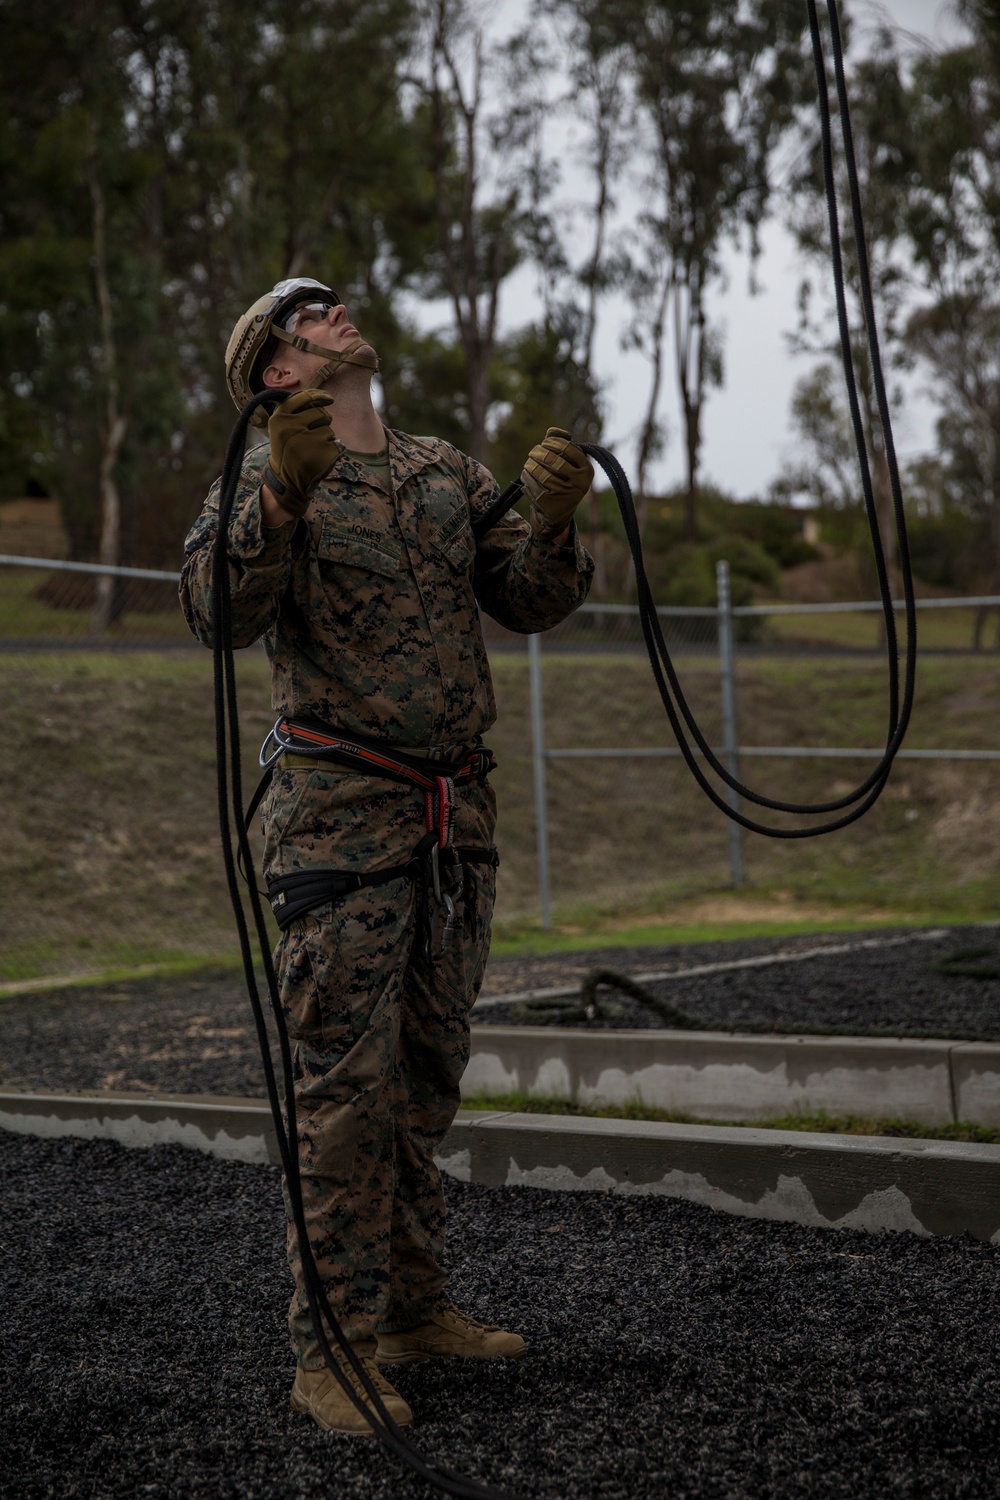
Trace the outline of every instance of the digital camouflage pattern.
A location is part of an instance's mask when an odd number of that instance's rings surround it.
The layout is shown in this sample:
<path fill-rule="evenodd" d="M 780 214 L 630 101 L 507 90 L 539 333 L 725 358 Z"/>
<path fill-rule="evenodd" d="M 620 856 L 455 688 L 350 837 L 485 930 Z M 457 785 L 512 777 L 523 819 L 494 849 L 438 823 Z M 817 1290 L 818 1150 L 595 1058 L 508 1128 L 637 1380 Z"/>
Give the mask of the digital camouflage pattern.
<path fill-rule="evenodd" d="M 274 708 L 289 715 L 312 714 L 344 730 L 375 735 L 404 748 L 470 744 L 495 722 L 495 702 L 476 604 L 511 631 L 528 632 L 549 628 L 564 618 L 585 599 L 594 567 L 573 528 L 565 545 L 533 538 L 528 524 L 512 511 L 476 544 L 469 518 L 484 513 L 499 491 L 488 470 L 442 441 L 390 432 L 391 484 L 383 488 L 373 472 L 344 455 L 317 487 L 307 517 L 270 530 L 262 526 L 258 493 L 269 450 L 266 443 L 250 451 L 244 460 L 230 531 L 234 646 L 246 646 L 262 636 L 272 663 Z M 211 644 L 211 549 L 217 525 L 218 482 L 187 539 L 180 596 L 190 628 L 202 642 Z"/>
<path fill-rule="evenodd" d="M 345 456 L 318 489 L 306 518 L 271 530 L 261 527 L 259 487 L 268 452 L 266 444 L 246 456 L 231 529 L 234 645 L 246 645 L 263 635 L 272 664 L 274 706 L 413 749 L 469 746 L 495 722 L 495 704 L 476 603 L 508 628 L 526 632 L 556 624 L 585 598 L 593 566 L 574 531 L 564 546 L 533 539 L 526 523 L 513 513 L 476 544 L 469 521 L 495 499 L 498 486 L 484 468 L 442 442 L 391 433 L 391 484 Z M 469 1051 L 469 1011 L 478 993 L 488 955 L 495 872 L 477 863 L 451 876 L 458 920 L 449 949 L 440 955 L 441 917 L 432 918 L 434 961 L 428 961 L 418 885 L 404 878 L 329 902 L 291 923 L 275 950 L 281 1001 L 292 1041 L 302 1180 L 310 1243 L 334 1309 L 359 1353 L 373 1353 L 375 1334 L 418 1325 L 447 1301 L 442 1264 L 446 1205 L 433 1154 L 453 1120 Z M 261 808 L 266 878 L 317 868 L 375 870 L 408 860 L 425 831 L 423 796 L 411 788 L 332 766 L 313 768 L 280 762 Z M 219 504 L 216 484 L 187 542 L 181 597 L 192 631 L 211 644 L 211 554 Z M 474 783 L 455 788 L 454 844 L 488 850 L 493 843 L 495 808 L 492 788 Z M 300 1365 L 315 1369 L 322 1363 L 309 1322 L 294 1232 L 289 1228 L 289 1258 L 296 1284 L 290 1314 L 291 1339 Z"/>
<path fill-rule="evenodd" d="M 394 1331 L 421 1323 L 443 1303 L 447 1278 L 441 1265 L 447 1211 L 434 1153 L 454 1118 L 469 1052 L 469 1010 L 479 992 L 488 955 L 495 873 L 486 865 L 466 865 L 449 886 L 460 918 L 447 951 L 428 962 L 419 910 L 420 888 L 406 878 L 353 893 L 295 920 L 278 946 L 282 1006 L 292 1035 L 303 1191 L 310 1240 L 325 1287 L 349 1337 L 364 1352 L 373 1352 L 375 1330 Z M 368 797 L 359 796 L 364 777 L 298 767 L 280 773 L 265 810 L 268 870 L 302 868 L 306 858 L 342 867 L 366 861 L 370 867 L 392 862 L 371 851 L 371 829 L 412 850 L 422 831 L 422 798 L 405 788 L 367 782 Z M 495 819 L 492 790 L 475 784 L 458 790 L 456 842 L 489 848 Z M 302 1289 L 294 1232 L 289 1232 L 289 1259 L 297 1282 L 289 1319 L 293 1346 L 304 1367 L 321 1366 Z"/>

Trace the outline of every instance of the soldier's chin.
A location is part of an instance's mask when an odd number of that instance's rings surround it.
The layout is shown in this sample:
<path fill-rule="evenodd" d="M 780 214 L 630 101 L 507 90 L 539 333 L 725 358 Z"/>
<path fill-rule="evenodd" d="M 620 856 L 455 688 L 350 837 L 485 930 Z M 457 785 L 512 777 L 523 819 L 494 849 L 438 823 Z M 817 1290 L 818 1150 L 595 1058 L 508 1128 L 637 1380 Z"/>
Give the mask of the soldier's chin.
<path fill-rule="evenodd" d="M 353 372 L 360 374 L 364 372 L 366 366 L 345 362 L 337 365 L 323 384 L 324 389 L 329 388 L 339 380 Z M 371 356 L 375 362 L 377 368 L 378 357 L 375 348 L 365 340 L 351 349 L 350 357 L 352 361 L 358 356 Z M 368 374 L 374 374 L 376 369 L 369 369 Z"/>

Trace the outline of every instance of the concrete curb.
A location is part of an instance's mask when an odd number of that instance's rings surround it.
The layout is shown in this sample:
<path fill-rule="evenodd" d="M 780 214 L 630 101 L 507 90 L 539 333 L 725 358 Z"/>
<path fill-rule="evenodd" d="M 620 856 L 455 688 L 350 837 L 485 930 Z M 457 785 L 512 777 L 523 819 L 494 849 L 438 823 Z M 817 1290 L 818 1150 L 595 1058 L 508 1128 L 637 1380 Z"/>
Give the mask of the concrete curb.
<path fill-rule="evenodd" d="M 646 1030 L 596 1031 L 556 1027 L 473 1027 L 471 1060 L 462 1083 L 465 1098 L 520 1092 L 539 1097 L 568 1099 L 585 1106 L 639 1102 L 645 1106 L 722 1122 L 771 1118 L 799 1112 L 887 1119 L 897 1117 L 936 1127 L 960 1121 L 1000 1128 L 1000 1045 L 929 1040 L 736 1034 L 720 1032 Z"/>
<path fill-rule="evenodd" d="M 23 1092 L 0 1089 L 0 1128 L 47 1138 L 71 1136 L 86 1139 L 107 1138 L 129 1148 L 176 1144 L 228 1159 L 251 1163 L 280 1162 L 269 1108 L 265 1101 L 224 1096 L 81 1092 L 77 1094 L 40 1091 Z"/>
<path fill-rule="evenodd" d="M 745 1217 L 787 1221 L 820 1227 L 907 1231 L 923 1235 L 963 1234 L 1000 1244 L 1000 1146 L 712 1126 L 568 1117 L 462 1112 L 442 1146 L 438 1159 L 443 1168 L 462 1178 L 489 1186 L 512 1185 L 656 1195 L 685 1199 Z"/>
<path fill-rule="evenodd" d="M 1000 1244 L 1000 1146 L 602 1119 L 461 1111 L 437 1155 L 442 1168 L 461 1180 L 485 1184 L 652 1195 L 684 1199 L 737 1215 L 833 1228 L 909 1231 L 922 1235 L 964 1234 Z M 0 1128 L 45 1137 L 106 1137 L 137 1148 L 173 1143 L 244 1162 L 274 1161 L 277 1153 L 268 1107 L 260 1101 L 209 1096 L 73 1095 L 0 1091 Z"/>

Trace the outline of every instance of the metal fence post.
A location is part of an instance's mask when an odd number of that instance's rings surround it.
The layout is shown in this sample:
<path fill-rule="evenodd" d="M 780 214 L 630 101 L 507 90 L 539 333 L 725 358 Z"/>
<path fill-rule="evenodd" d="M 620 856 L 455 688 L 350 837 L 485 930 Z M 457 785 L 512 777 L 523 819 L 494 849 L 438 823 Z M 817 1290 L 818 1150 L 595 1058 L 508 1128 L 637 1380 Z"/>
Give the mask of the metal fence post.
<path fill-rule="evenodd" d="M 729 568 L 728 561 L 720 560 L 716 567 L 718 636 L 720 663 L 724 751 L 727 771 L 734 777 L 738 775 L 737 736 L 734 678 L 734 643 Z M 740 888 L 744 882 L 743 851 L 743 829 L 736 821 L 728 819 L 728 832 L 731 880 L 733 888 Z M 740 797 L 732 788 L 726 787 L 726 795 L 730 807 L 739 811 Z"/>
<path fill-rule="evenodd" d="M 549 858 L 546 778 L 540 639 L 539 634 L 530 634 L 528 640 L 534 802 L 541 922 L 542 928 L 547 931 L 551 928 L 550 875 Z"/>

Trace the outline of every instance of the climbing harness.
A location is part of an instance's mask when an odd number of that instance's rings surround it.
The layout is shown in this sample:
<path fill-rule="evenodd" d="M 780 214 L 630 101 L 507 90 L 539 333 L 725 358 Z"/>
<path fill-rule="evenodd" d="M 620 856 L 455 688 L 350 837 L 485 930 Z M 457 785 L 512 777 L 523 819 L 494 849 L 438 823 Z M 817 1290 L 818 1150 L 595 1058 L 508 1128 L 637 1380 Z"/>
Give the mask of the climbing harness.
<path fill-rule="evenodd" d="M 511 1500 L 510 1496 L 424 1459 L 393 1420 L 340 1326 L 325 1293 L 308 1238 L 300 1177 L 293 1066 L 261 898 L 254 881 L 248 881 L 249 921 L 236 870 L 253 865 L 243 798 L 227 538 L 249 423 L 262 426 L 282 393 L 267 391 L 253 393 L 257 362 L 273 334 L 309 351 L 329 353 L 276 326 L 297 304 L 329 293 L 320 283 L 300 280 L 280 284 L 241 318 L 227 349 L 227 382 L 241 410 L 227 449 L 221 484 L 212 573 L 212 615 L 218 799 L 223 856 L 293 1226 L 297 1237 L 310 1319 L 325 1365 L 385 1446 L 414 1472 L 441 1491 L 473 1500 Z M 594 444 L 581 445 L 607 473 L 617 498 L 635 568 L 641 625 L 657 687 L 686 763 L 714 804 L 748 829 L 780 837 L 803 837 L 845 826 L 870 808 L 884 787 L 912 710 L 916 635 L 914 602 L 899 476 L 879 352 L 850 125 L 836 0 L 826 0 L 869 352 L 889 470 L 904 589 L 906 656 L 901 703 L 895 621 L 861 419 L 847 317 L 833 165 L 826 69 L 815 1 L 806 0 L 819 95 L 823 153 L 839 328 L 848 395 L 877 570 L 889 660 L 889 720 L 884 754 L 870 776 L 850 795 L 827 803 L 797 804 L 766 798 L 743 786 L 717 759 L 695 722 L 669 658 L 645 571 L 634 504 L 625 473 L 611 454 Z M 430 859 L 428 874 L 435 898 L 445 895 L 440 879 L 442 850 L 449 851 L 452 790 L 466 763 L 432 771 L 407 757 L 323 726 L 310 731 L 328 739 L 309 739 L 310 725 L 281 719 L 269 738 L 283 755 L 304 753 L 326 763 L 364 765 L 370 772 L 408 781 L 430 798 L 426 835 L 405 865 L 361 875 L 363 885 L 405 874 Z M 761 825 L 730 806 L 703 773 L 687 735 L 723 784 L 756 805 L 778 812 L 844 815 L 807 828 L 785 829 Z M 298 903 L 333 899 L 353 873 L 328 870 L 309 875 L 318 888 L 288 884 L 299 877 L 279 877 L 269 893 L 280 914 Z M 258 947 L 278 1040 L 282 1099 L 255 971 L 251 924 Z M 471 523 L 475 538 L 482 537 L 511 507 L 522 491 L 517 481 Z M 447 860 L 475 857 L 495 862 L 495 851 L 454 850 Z M 369 361 L 351 349 L 332 363 Z M 469 779 L 485 774 L 479 761 Z M 381 772 L 373 771 L 379 756 L 386 764 Z"/>
<path fill-rule="evenodd" d="M 403 754 L 396 748 L 362 736 L 341 734 L 316 719 L 280 717 L 262 745 L 259 759 L 265 771 L 243 819 L 247 828 L 272 778 L 277 760 L 290 757 L 293 764 L 315 767 L 338 766 L 411 786 L 424 794 L 425 833 L 407 862 L 365 873 L 318 868 L 277 877 L 267 882 L 267 893 L 276 922 L 282 930 L 299 917 L 321 905 L 355 891 L 403 878 L 420 883 L 428 958 L 442 957 L 450 945 L 458 912 L 448 886 L 465 866 L 479 864 L 497 869 L 498 855 L 495 845 L 487 848 L 453 845 L 455 787 L 474 783 L 482 785 L 497 763 L 491 751 L 480 742 L 449 762 Z M 439 945 L 431 947 L 430 896 L 445 916 Z"/>

